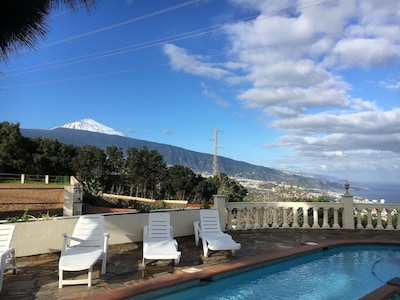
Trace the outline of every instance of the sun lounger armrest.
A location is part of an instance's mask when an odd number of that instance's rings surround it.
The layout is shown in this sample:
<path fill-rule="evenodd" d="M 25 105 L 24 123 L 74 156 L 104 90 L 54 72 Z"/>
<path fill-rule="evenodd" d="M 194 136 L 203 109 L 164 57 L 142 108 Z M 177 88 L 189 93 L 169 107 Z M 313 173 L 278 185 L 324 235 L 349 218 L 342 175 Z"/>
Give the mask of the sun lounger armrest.
<path fill-rule="evenodd" d="M 1 265 L 5 265 L 7 259 L 10 255 L 14 260 L 15 254 L 15 248 L 9 248 L 5 250 L 1 255 Z"/>
<path fill-rule="evenodd" d="M 9 248 L 5 250 L 1 255 L 2 259 L 4 257 L 6 258 L 11 254 L 14 252 L 15 252 L 15 248 Z"/>
<path fill-rule="evenodd" d="M 104 233 L 104 247 L 105 249 L 108 248 L 108 244 L 109 238 L 110 237 L 109 233 Z"/>
<path fill-rule="evenodd" d="M 108 260 L 108 249 L 109 235 L 110 237 L 109 233 L 104 233 L 104 241 L 103 250 L 106 257 L 107 262 Z"/>
<path fill-rule="evenodd" d="M 146 241 L 148 238 L 148 234 L 149 226 L 147 225 L 145 225 L 143 229 L 143 241 Z"/>
<path fill-rule="evenodd" d="M 194 224 L 194 229 L 195 243 L 197 247 L 199 242 L 199 238 L 200 228 L 199 221 L 195 221 Z"/>
<path fill-rule="evenodd" d="M 63 237 L 64 237 L 63 241 L 63 245 L 61 251 L 62 249 L 62 253 L 64 253 L 68 247 L 69 246 L 69 242 L 72 237 L 66 233 L 63 233 Z"/>

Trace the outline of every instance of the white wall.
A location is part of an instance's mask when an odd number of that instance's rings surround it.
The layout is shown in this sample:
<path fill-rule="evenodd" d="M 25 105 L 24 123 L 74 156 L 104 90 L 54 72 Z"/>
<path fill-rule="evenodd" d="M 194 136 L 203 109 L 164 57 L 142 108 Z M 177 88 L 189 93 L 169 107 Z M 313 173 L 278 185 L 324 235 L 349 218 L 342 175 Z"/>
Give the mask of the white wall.
<path fill-rule="evenodd" d="M 51 220 L 14 223 L 16 227 L 11 246 L 15 248 L 17 257 L 28 256 L 61 251 L 63 240 L 63 233 L 71 234 L 73 230 L 78 217 L 58 218 Z M 110 236 L 109 245 L 136 242 L 142 241 L 143 235 L 143 228 L 148 222 L 148 213 L 139 213 L 137 214 L 127 213 L 125 214 L 106 214 L 106 228 Z M 199 209 L 190 209 L 188 210 L 171 210 L 171 224 L 174 229 L 174 237 L 189 236 L 194 234 L 193 226 L 193 222 L 199 220 Z"/>

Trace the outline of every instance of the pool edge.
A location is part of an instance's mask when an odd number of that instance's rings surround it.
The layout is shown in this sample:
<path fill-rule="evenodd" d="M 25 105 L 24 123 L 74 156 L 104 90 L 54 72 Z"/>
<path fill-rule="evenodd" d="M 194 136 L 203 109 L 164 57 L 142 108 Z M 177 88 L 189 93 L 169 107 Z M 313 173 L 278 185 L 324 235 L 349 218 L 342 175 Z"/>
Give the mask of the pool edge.
<path fill-rule="evenodd" d="M 400 245 L 400 241 L 364 240 L 331 240 L 310 244 L 302 243 L 297 247 L 274 252 L 270 252 L 215 265 L 200 265 L 195 267 L 201 271 L 193 273 L 187 273 L 183 270 L 179 270 L 172 274 L 157 278 L 147 280 L 143 282 L 136 284 L 119 288 L 96 294 L 79 297 L 74 299 L 90 300 L 94 299 L 99 300 L 126 299 L 142 295 L 173 286 L 187 283 L 193 281 L 198 281 L 227 272 L 236 271 L 253 266 L 278 260 L 322 250 L 326 248 L 348 245 L 365 244 L 373 244 Z M 385 298 L 386 293 L 379 291 L 373 296 L 376 298 L 359 298 L 363 300 L 385 300 L 391 298 Z M 392 292 L 394 286 L 387 284 L 376 290 L 383 290 Z M 382 298 L 379 296 L 382 292 Z M 365 296 L 366 297 L 375 291 Z"/>

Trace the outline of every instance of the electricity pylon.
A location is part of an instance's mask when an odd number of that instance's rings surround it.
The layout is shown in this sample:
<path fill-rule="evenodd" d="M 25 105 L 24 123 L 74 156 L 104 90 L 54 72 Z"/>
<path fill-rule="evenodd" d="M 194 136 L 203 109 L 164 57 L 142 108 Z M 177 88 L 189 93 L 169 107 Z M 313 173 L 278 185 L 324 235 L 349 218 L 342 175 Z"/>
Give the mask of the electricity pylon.
<path fill-rule="evenodd" d="M 219 131 L 216 127 L 214 130 L 214 148 L 213 165 L 213 175 L 217 175 L 218 173 L 218 133 L 220 130 Z"/>

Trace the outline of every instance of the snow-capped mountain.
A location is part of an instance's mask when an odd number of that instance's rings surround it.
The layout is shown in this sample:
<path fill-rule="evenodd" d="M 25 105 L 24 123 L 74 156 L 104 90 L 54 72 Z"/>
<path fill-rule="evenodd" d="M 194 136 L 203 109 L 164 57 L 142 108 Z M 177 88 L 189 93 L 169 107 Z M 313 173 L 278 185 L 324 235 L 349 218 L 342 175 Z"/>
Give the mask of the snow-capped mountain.
<path fill-rule="evenodd" d="M 111 135 L 125 136 L 124 134 L 111 128 L 104 125 L 95 121 L 95 120 L 88 118 L 84 118 L 86 119 L 83 119 L 68 123 L 52 128 L 51 130 L 58 128 L 64 128 L 80 130 L 88 131 L 106 134 Z"/>

